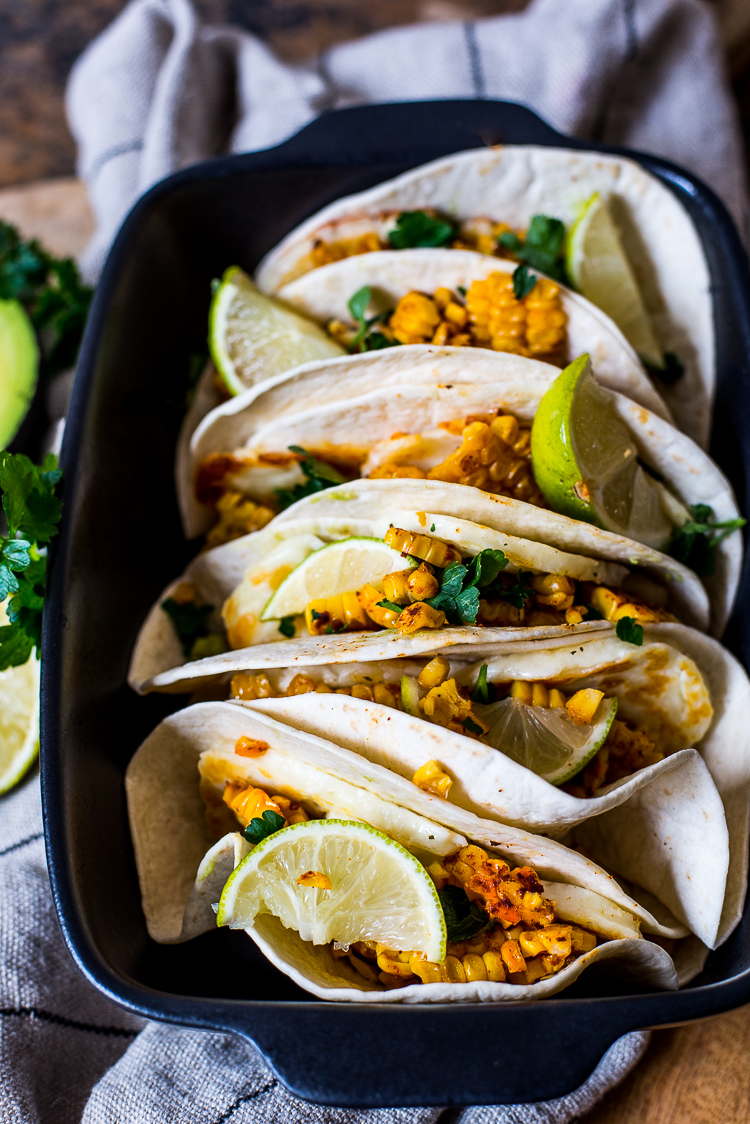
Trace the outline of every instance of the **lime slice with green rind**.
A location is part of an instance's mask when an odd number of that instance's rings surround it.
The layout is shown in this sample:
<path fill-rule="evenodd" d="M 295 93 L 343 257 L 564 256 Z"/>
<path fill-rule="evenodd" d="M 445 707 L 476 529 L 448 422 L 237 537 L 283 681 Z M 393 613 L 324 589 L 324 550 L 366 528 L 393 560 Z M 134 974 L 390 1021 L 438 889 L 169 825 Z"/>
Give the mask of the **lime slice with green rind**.
<path fill-rule="evenodd" d="M 38 348 L 34 329 L 25 311 L 17 300 L 0 300 L 0 449 L 6 448 L 16 433 L 31 404 L 37 382 L 38 364 Z"/>
<path fill-rule="evenodd" d="M 5 793 L 19 782 L 38 755 L 39 743 L 39 711 L 40 665 L 35 653 L 22 665 L 0 671 L 0 794 Z"/>
<path fill-rule="evenodd" d="M 411 568 L 417 564 L 386 545 L 382 539 L 359 536 L 340 540 L 312 553 L 287 576 L 266 605 L 260 620 L 279 619 L 304 612 L 311 600 L 332 597 L 359 590 L 368 583 L 379 588 L 386 574 Z"/>
<path fill-rule="evenodd" d="M 593 379 L 588 354 L 583 354 L 565 368 L 542 398 L 533 421 L 531 436 L 531 457 L 535 479 L 553 510 L 598 526 L 660 550 L 669 542 L 674 523 L 664 489 L 639 464 L 637 447 L 628 428 L 617 413 L 614 396 Z"/>
<path fill-rule="evenodd" d="M 229 392 L 234 396 L 256 384 L 307 362 L 337 357 L 345 354 L 342 348 L 326 335 L 318 325 L 294 312 L 278 301 L 263 294 L 239 267 L 230 267 L 225 273 L 213 296 L 209 314 L 209 346 L 214 363 Z"/>
<path fill-rule="evenodd" d="M 603 745 L 608 735 L 618 707 L 618 699 L 603 699 L 598 706 L 591 724 L 575 724 L 564 707 L 550 708 L 525 704 L 521 700 L 509 697 L 482 709 L 481 716 L 491 727 L 485 739 L 487 743 L 555 786 L 566 783 L 585 767 Z"/>
<path fill-rule="evenodd" d="M 573 284 L 589 300 L 614 320 L 629 342 L 647 364 L 661 368 L 664 358 L 650 322 L 634 272 L 624 250 L 615 224 L 606 203 L 596 192 L 588 201 L 583 212 L 570 230 L 566 250 L 566 267 Z"/>
<path fill-rule="evenodd" d="M 302 939 L 321 946 L 335 940 L 344 946 L 362 940 L 374 940 L 396 951 L 412 950 L 424 953 L 429 961 L 441 962 L 446 954 L 446 926 L 436 887 L 422 865 L 408 850 L 384 834 L 360 822 L 330 819 L 297 823 L 265 838 L 236 868 L 225 885 L 218 908 L 216 923 L 234 928 L 251 928 L 259 915 L 271 914 L 279 918 L 284 926 L 298 932 Z M 297 879 L 313 870 L 329 879 L 331 890 L 300 886 Z"/>

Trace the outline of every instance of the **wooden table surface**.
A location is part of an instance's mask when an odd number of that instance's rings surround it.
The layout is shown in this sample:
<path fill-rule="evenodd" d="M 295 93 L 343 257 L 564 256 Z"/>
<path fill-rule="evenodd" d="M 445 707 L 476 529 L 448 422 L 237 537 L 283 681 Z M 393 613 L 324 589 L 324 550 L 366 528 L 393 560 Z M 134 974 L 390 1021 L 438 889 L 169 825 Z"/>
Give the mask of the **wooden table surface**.
<path fill-rule="evenodd" d="M 691 1026 L 655 1031 L 646 1057 L 628 1078 L 580 1121 L 584 1124 L 747 1124 L 750 1117 L 750 1006 Z M 39 237 L 55 254 L 78 256 L 93 231 L 93 220 L 82 185 L 71 177 L 0 191 L 0 217 L 17 225 L 27 237 Z"/>

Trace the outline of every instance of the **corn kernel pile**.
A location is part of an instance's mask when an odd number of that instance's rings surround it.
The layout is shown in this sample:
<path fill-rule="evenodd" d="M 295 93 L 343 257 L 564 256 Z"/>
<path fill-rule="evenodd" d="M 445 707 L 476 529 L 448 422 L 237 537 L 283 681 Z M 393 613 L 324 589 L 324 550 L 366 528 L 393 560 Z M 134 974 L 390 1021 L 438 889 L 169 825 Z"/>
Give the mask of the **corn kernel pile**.
<path fill-rule="evenodd" d="M 555 903 L 543 896 L 543 886 L 532 867 L 511 868 L 502 859 L 491 857 L 480 847 L 470 845 L 427 868 L 439 890 L 449 884 L 462 888 L 492 922 L 490 928 L 465 941 L 449 943 L 445 960 L 440 963 L 431 962 L 418 952 L 392 950 L 374 941 L 358 941 L 347 949 L 332 947 L 333 956 L 347 960 L 363 978 L 390 988 L 419 983 L 462 983 L 478 981 L 506 982 L 517 985 L 532 984 L 558 972 L 578 957 L 596 947 L 597 937 L 592 932 L 575 925 L 560 922 L 556 915 Z"/>

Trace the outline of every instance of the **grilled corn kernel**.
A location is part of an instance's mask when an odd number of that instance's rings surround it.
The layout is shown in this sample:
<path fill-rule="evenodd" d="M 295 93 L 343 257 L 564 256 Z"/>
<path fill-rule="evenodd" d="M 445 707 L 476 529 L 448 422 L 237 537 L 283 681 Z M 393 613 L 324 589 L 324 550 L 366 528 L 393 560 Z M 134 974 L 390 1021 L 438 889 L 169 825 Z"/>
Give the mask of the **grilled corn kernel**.
<path fill-rule="evenodd" d="M 414 955 L 410 952 L 401 952 L 389 950 L 378 943 L 377 948 L 377 963 L 380 970 L 388 975 L 399 977 L 407 977 L 413 974 L 410 967 L 410 959 Z"/>
<path fill-rule="evenodd" d="M 314 870 L 310 870 L 299 876 L 296 881 L 298 885 L 305 887 L 328 890 L 332 889 L 330 879 L 324 874 Z"/>
<path fill-rule="evenodd" d="M 402 635 L 408 635 L 423 628 L 434 629 L 442 627 L 446 621 L 446 615 L 442 610 L 438 610 L 423 602 L 415 602 L 403 610 L 398 619 L 397 628 Z"/>
<path fill-rule="evenodd" d="M 247 827 L 252 819 L 262 817 L 264 811 L 269 810 L 283 816 L 279 804 L 270 799 L 268 795 L 261 789 L 253 786 L 239 787 L 228 782 L 224 788 L 222 799 L 231 809 L 243 827 Z"/>
<path fill-rule="evenodd" d="M 438 308 L 442 311 L 452 302 L 454 301 L 454 295 L 452 291 L 446 287 L 439 287 L 432 296 Z"/>
<path fill-rule="evenodd" d="M 562 692 L 555 688 L 550 688 L 548 696 L 548 706 L 551 708 L 564 708 L 566 704 L 566 697 Z"/>
<path fill-rule="evenodd" d="M 566 701 L 566 707 L 568 714 L 576 725 L 591 724 L 595 713 L 604 696 L 604 692 L 590 688 L 578 691 Z"/>
<path fill-rule="evenodd" d="M 400 613 L 379 606 L 379 602 L 384 600 L 386 596 L 371 585 L 365 585 L 357 594 L 360 605 L 370 619 L 383 628 L 395 628 L 400 617 Z"/>
<path fill-rule="evenodd" d="M 472 702 L 464 697 L 459 693 L 455 679 L 451 678 L 430 690 L 424 699 L 420 700 L 419 706 L 426 717 L 436 723 L 447 727 L 453 724 L 459 724 L 468 717 L 475 719 Z"/>
<path fill-rule="evenodd" d="M 414 773 L 412 780 L 415 785 L 424 791 L 431 793 L 442 798 L 447 799 L 453 780 L 441 767 L 437 761 L 430 760 Z"/>
<path fill-rule="evenodd" d="M 571 949 L 573 952 L 586 953 L 590 951 L 597 945 L 597 937 L 592 933 L 571 925 Z"/>
<path fill-rule="evenodd" d="M 249 647 L 253 641 L 253 637 L 258 621 L 258 617 L 251 613 L 244 613 L 231 625 L 226 628 L 227 641 L 233 650 Z"/>
<path fill-rule="evenodd" d="M 587 614 L 586 606 L 574 606 L 565 610 L 565 623 L 569 625 L 579 625 Z"/>
<path fill-rule="evenodd" d="M 288 798 L 274 793 L 273 800 L 278 806 L 288 825 L 307 821 L 309 817 L 300 804 L 292 801 Z"/>
<path fill-rule="evenodd" d="M 278 697 L 266 675 L 262 673 L 255 675 L 244 672 L 239 672 L 232 677 L 230 688 L 231 697 L 246 700 L 254 700 L 260 698 Z"/>
<path fill-rule="evenodd" d="M 538 604 L 560 609 L 566 609 L 571 607 L 574 599 L 575 585 L 571 579 L 562 575 L 544 574 L 537 574 L 532 577 L 531 585 L 536 594 L 536 600 Z"/>
<path fill-rule="evenodd" d="M 591 605 L 598 610 L 606 620 L 614 622 L 624 617 L 631 617 L 639 622 L 648 623 L 663 620 L 673 619 L 669 614 L 662 610 L 653 608 L 641 602 L 634 600 L 627 595 L 618 591 L 614 591 L 602 586 L 596 586 L 591 595 Z"/>
<path fill-rule="evenodd" d="M 413 599 L 409 597 L 408 576 L 408 571 L 400 570 L 386 575 L 383 580 L 384 599 L 400 604 L 407 604 Z"/>
<path fill-rule="evenodd" d="M 404 344 L 417 344 L 431 341 L 435 331 L 440 323 L 441 317 L 435 300 L 426 294 L 416 291 L 411 291 L 400 299 L 389 321 L 389 326 L 395 339 Z"/>
<path fill-rule="evenodd" d="M 547 968 L 545 964 L 544 957 L 540 955 L 533 959 L 528 961 L 524 975 L 526 984 L 532 984 L 544 976 L 548 974 Z"/>
<path fill-rule="evenodd" d="M 308 676 L 298 673 L 293 678 L 289 684 L 285 692 L 286 696 L 294 696 L 315 691 L 316 687 L 315 682 Z"/>
<path fill-rule="evenodd" d="M 532 705 L 545 708 L 549 707 L 549 695 L 546 686 L 540 682 L 534 682 L 532 685 Z"/>
<path fill-rule="evenodd" d="M 373 699 L 377 704 L 393 707 L 399 707 L 400 699 L 400 693 L 397 687 L 384 684 L 375 684 L 373 687 Z"/>
<path fill-rule="evenodd" d="M 427 868 L 428 873 L 435 884 L 437 889 L 441 890 L 449 879 L 451 874 L 436 860 L 430 864 Z"/>
<path fill-rule="evenodd" d="M 537 931 L 540 939 L 547 953 L 565 959 L 571 954 L 571 926 L 563 924 L 554 924 Z"/>
<path fill-rule="evenodd" d="M 504 444 L 512 446 L 518 436 L 519 430 L 519 424 L 516 418 L 508 413 L 504 415 L 499 415 L 490 422 L 490 428 L 493 434 L 501 440 Z"/>
<path fill-rule="evenodd" d="M 461 561 L 461 554 L 455 547 L 434 538 L 394 527 L 390 527 L 384 538 L 386 545 L 404 554 L 419 558 L 439 568 L 444 568 L 453 563 Z"/>
<path fill-rule="evenodd" d="M 462 959 L 462 964 L 467 982 L 484 981 L 488 979 L 486 968 L 482 957 L 475 954 L 467 954 Z"/>
<path fill-rule="evenodd" d="M 370 702 L 374 702 L 374 695 L 373 690 L 368 684 L 354 684 L 351 688 L 351 697 L 358 698 Z"/>
<path fill-rule="evenodd" d="M 488 980 L 495 982 L 503 982 L 506 978 L 506 972 L 500 951 L 489 950 L 482 955 Z"/>
<path fill-rule="evenodd" d="M 519 942 L 514 939 L 505 941 L 500 951 L 500 954 L 506 967 L 509 972 L 523 972 L 526 967 L 526 961 L 520 949 Z"/>
<path fill-rule="evenodd" d="M 466 983 L 466 974 L 462 962 L 455 956 L 446 956 L 442 966 L 445 976 L 447 982 L 456 983 Z"/>
<path fill-rule="evenodd" d="M 262 528 L 273 518 L 275 513 L 273 509 L 249 500 L 241 493 L 234 491 L 227 491 L 217 500 L 216 507 L 219 520 L 206 536 L 206 546 L 211 547 L 219 545 Z"/>
<path fill-rule="evenodd" d="M 309 632 L 314 635 L 347 630 L 352 631 L 360 631 L 366 629 L 366 624 L 357 592 L 349 592 L 333 597 L 310 600 L 305 611 L 305 621 Z"/>
<path fill-rule="evenodd" d="M 540 936 L 541 930 L 523 931 L 518 938 L 519 946 L 524 957 L 531 958 L 547 951 L 547 947 L 542 941 Z"/>
<path fill-rule="evenodd" d="M 413 974 L 417 976 L 423 984 L 443 982 L 443 975 L 440 965 L 433 962 L 430 962 L 420 956 L 414 955 L 409 962 L 409 966 Z"/>
<path fill-rule="evenodd" d="M 532 705 L 533 699 L 533 684 L 527 681 L 514 680 L 511 686 L 510 697 L 517 699 L 527 705 Z"/>
<path fill-rule="evenodd" d="M 435 577 L 429 564 L 423 562 L 414 570 L 409 573 L 407 580 L 408 597 L 412 602 L 429 600 L 437 594 L 440 587 L 438 581 Z"/>
<path fill-rule="evenodd" d="M 475 343 L 498 350 L 539 358 L 559 359 L 566 333 L 566 317 L 561 305 L 559 287 L 547 279 L 539 278 L 530 293 L 520 301 L 514 296 L 512 275 L 497 271 L 484 280 L 473 281 L 466 295 L 466 306 Z"/>
<path fill-rule="evenodd" d="M 418 682 L 420 686 L 428 690 L 434 687 L 440 686 L 448 677 L 450 670 L 450 665 L 448 661 L 440 656 L 436 656 L 424 666 L 418 677 Z"/>
<path fill-rule="evenodd" d="M 325 683 L 321 682 L 315 688 L 315 693 L 332 693 L 332 689 Z"/>
<path fill-rule="evenodd" d="M 269 744 L 264 741 L 250 738 L 246 736 L 242 736 L 236 740 L 234 752 L 240 756 L 250 758 L 255 758 L 263 755 L 269 748 Z"/>

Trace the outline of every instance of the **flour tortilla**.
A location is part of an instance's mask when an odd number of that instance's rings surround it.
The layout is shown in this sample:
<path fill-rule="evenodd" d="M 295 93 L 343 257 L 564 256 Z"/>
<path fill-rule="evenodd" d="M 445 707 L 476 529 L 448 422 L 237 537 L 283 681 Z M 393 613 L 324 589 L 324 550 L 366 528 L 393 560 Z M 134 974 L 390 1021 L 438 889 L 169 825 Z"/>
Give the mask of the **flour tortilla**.
<path fill-rule="evenodd" d="M 636 570 L 627 577 L 623 563 L 643 571 L 666 587 L 683 621 L 706 628 L 710 614 L 706 591 L 693 573 L 661 553 L 580 522 L 524 503 L 457 485 L 433 481 L 364 479 L 305 498 L 279 515 L 264 529 L 201 555 L 189 566 L 183 577 L 166 589 L 148 615 L 137 638 L 129 672 L 129 682 L 138 691 L 154 689 L 184 690 L 198 679 L 208 680 L 242 667 L 248 656 L 232 652 L 184 666 L 185 657 L 161 603 L 184 580 L 193 581 L 201 603 L 215 606 L 214 627 L 219 628 L 219 609 L 231 595 L 237 614 L 251 610 L 258 618 L 273 591 L 272 569 L 282 564 L 295 565 L 321 544 L 357 534 L 382 538 L 391 524 L 421 533 L 435 526 L 434 536 L 456 544 L 468 555 L 490 547 L 504 550 L 510 560 L 509 571 L 517 567 L 567 574 L 576 579 L 618 584 L 638 581 Z M 253 635 L 254 646 L 283 642 L 275 621 L 259 622 Z M 570 626 L 541 626 L 533 629 L 513 629 L 513 635 L 520 639 L 556 635 L 562 627 L 571 636 Z M 343 638 L 349 646 L 386 644 L 393 644 L 381 634 L 352 633 Z M 600 622 L 584 622 L 571 631 L 587 631 Z M 312 638 L 296 637 L 296 647 Z"/>
<path fill-rule="evenodd" d="M 474 349 L 464 357 L 461 349 L 417 349 L 424 354 L 413 364 L 409 348 L 404 356 L 400 348 L 306 366 L 266 388 L 259 387 L 219 407 L 201 423 L 191 444 L 191 458 L 183 479 L 181 506 L 189 535 L 206 531 L 214 518 L 211 508 L 198 502 L 193 483 L 202 460 L 211 453 L 229 453 L 251 460 L 267 453 L 286 453 L 289 445 L 298 445 L 321 456 L 334 449 L 367 455 L 377 442 L 387 442 L 394 433 L 431 435 L 435 464 L 460 445 L 460 438 L 437 428 L 444 422 L 504 408 L 526 423 L 532 421 L 542 397 L 557 376 L 557 368 L 520 357 Z M 658 416 L 614 391 L 614 406 L 631 433 L 643 461 L 662 475 L 669 489 L 687 508 L 696 503 L 709 504 L 719 522 L 739 517 L 731 484 L 711 459 L 691 439 Z M 711 626 L 716 636 L 723 631 L 737 591 L 742 558 L 742 536 L 736 532 L 725 538 L 715 550 L 715 571 L 708 583 L 712 601 Z M 286 470 L 250 469 L 240 486 L 252 499 L 273 503 L 275 487 L 289 487 L 303 478 L 295 461 Z M 367 461 L 366 472 L 377 462 Z"/>
<path fill-rule="evenodd" d="M 168 944 L 194 935 L 212 920 L 191 893 L 208 841 L 198 784 L 197 759 L 204 750 L 227 761 L 228 766 L 286 796 L 301 797 L 326 814 L 337 815 L 342 806 L 350 816 L 358 810 L 364 821 L 398 836 L 404 825 L 424 839 L 432 836 L 446 845 L 464 838 L 474 840 L 515 864 L 531 864 L 546 881 L 568 884 L 570 898 L 576 899 L 575 886 L 592 892 L 609 902 L 639 919 L 644 931 L 675 938 L 686 931 L 672 920 L 664 925 L 619 887 L 614 879 L 588 859 L 551 840 L 485 820 L 459 809 L 454 810 L 455 827 L 442 828 L 431 815 L 436 800 L 388 770 L 370 763 L 363 773 L 361 757 L 314 736 L 297 731 L 238 704 L 204 702 L 168 717 L 139 748 L 128 768 L 126 779 L 129 815 L 147 925 L 152 938 Z M 329 998 L 359 999 L 358 985 L 339 969 L 330 979 L 328 959 L 311 945 L 306 951 L 320 966 L 313 969 L 299 945 L 286 931 L 262 919 L 250 933 L 271 960 L 308 989 L 339 987 L 342 992 Z M 650 985 L 673 987 L 678 983 L 671 959 L 652 942 L 630 939 L 607 946 L 607 954 L 630 962 L 637 978 Z M 519 991 L 503 987 L 457 992 L 452 988 L 405 995 L 402 1002 L 542 997 L 549 989 Z M 262 739 L 271 747 L 260 759 L 238 758 L 233 747 L 240 736 Z M 227 858 L 219 849 L 201 869 L 202 878 L 227 870 Z M 232 864 L 242 854 L 242 846 L 228 841 Z M 578 973 L 563 974 L 555 991 L 572 981 Z M 585 959 L 584 967 L 601 955 Z"/>
<path fill-rule="evenodd" d="M 621 157 L 549 147 L 503 145 L 460 153 L 417 168 L 365 191 L 336 201 L 298 227 L 267 255 L 257 270 L 258 285 L 267 291 L 276 291 L 297 275 L 316 238 L 329 240 L 374 229 L 373 217 L 388 215 L 391 227 L 395 213 L 433 207 L 460 221 L 486 217 L 518 229 L 526 228 L 534 214 L 541 213 L 561 219 L 569 229 L 595 191 L 605 197 L 641 291 L 661 350 L 677 354 L 685 366 L 685 375 L 672 387 L 659 387 L 679 426 L 705 448 L 710 430 L 715 374 L 715 348 L 710 276 L 701 241 L 692 219 L 672 191 L 634 161 Z"/>
<path fill-rule="evenodd" d="M 441 286 L 456 291 L 459 286 L 468 289 L 474 280 L 483 279 L 495 272 L 511 274 L 517 265 L 513 262 L 465 250 L 415 249 L 399 251 L 381 251 L 348 258 L 326 265 L 287 284 L 280 292 L 280 297 L 303 314 L 322 324 L 333 318 L 352 324 L 348 303 L 353 294 L 366 285 L 372 288 L 370 314 L 392 308 L 409 291 L 416 290 L 432 294 Z M 586 299 L 561 285 L 561 303 L 567 318 L 565 360 L 567 364 L 585 351 L 590 354 L 593 367 L 602 382 L 670 421 L 670 412 L 649 380 L 637 355 L 614 323 Z"/>

